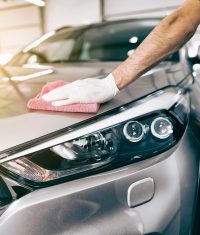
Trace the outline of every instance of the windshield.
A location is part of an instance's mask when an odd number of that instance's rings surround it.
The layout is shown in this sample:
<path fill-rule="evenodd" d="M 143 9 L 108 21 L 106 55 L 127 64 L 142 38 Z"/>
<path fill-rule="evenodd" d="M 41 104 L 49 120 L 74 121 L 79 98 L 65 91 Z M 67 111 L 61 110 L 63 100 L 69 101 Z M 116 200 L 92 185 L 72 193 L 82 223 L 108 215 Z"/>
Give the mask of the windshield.
<path fill-rule="evenodd" d="M 18 66 L 25 64 L 44 63 L 72 62 L 91 61 L 121 61 L 126 59 L 138 46 L 159 22 L 158 20 L 130 20 L 126 21 L 122 21 L 99 24 L 87 27 L 74 27 L 61 30 L 38 45 L 28 50 L 21 53 L 9 63 Z M 178 53 L 176 53 L 167 58 L 167 60 L 176 61 L 178 60 Z"/>

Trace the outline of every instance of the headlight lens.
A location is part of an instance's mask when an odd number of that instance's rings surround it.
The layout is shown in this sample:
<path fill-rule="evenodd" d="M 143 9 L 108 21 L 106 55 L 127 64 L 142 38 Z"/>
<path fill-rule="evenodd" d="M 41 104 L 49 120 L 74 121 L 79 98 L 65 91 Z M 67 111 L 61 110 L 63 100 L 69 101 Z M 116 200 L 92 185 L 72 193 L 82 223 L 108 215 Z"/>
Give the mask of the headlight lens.
<path fill-rule="evenodd" d="M 27 185 L 35 187 L 42 187 L 45 185 L 55 184 L 58 180 L 69 180 L 86 175 L 104 171 L 112 169 L 154 156 L 165 151 L 175 145 L 180 139 L 184 132 L 188 118 L 188 103 L 184 98 L 168 110 L 159 110 L 134 118 L 130 119 L 89 134 L 78 137 L 57 145 L 34 152 L 14 160 L 7 161 L 1 165 L 0 169 L 2 173 L 8 175 L 15 180 Z"/>
<path fill-rule="evenodd" d="M 171 121 L 167 118 L 161 117 L 159 117 L 154 120 L 153 121 L 151 125 L 151 131 L 154 136 L 159 139 L 165 139 L 169 137 L 169 136 L 173 134 L 173 126 Z"/>
<path fill-rule="evenodd" d="M 127 123 L 124 126 L 123 131 L 124 135 L 126 138 L 128 140 L 132 142 L 138 142 L 142 140 L 145 136 L 149 129 L 149 127 L 147 126 L 145 126 L 140 123 L 136 121 L 131 121 Z"/>
<path fill-rule="evenodd" d="M 119 142 L 116 135 L 114 128 L 110 128 L 99 132 L 93 133 L 90 135 L 84 136 L 62 144 L 37 152 L 26 157 L 20 158 L 16 160 L 7 162 L 2 165 L 10 171 L 19 175 L 26 179 L 30 180 L 34 182 L 44 182 L 49 181 L 63 177 L 90 170 L 99 167 L 108 163 L 116 156 L 119 148 Z"/>

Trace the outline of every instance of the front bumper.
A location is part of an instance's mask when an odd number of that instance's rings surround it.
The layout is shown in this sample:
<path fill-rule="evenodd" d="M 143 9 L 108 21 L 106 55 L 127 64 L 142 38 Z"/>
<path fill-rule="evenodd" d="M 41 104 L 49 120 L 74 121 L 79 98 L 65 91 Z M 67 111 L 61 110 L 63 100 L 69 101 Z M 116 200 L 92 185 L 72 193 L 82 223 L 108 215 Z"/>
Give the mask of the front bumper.
<path fill-rule="evenodd" d="M 111 171 L 50 187 L 34 191 L 12 203 L 6 211 L 0 216 L 0 235 L 24 235 L 31 234 L 35 235 L 44 234 L 64 234 L 77 235 L 82 234 L 95 235 L 110 234 L 108 235 L 141 234 L 152 234 L 156 233 L 168 235 L 189 234 L 192 228 L 193 222 L 193 217 L 198 179 L 200 144 L 190 128 L 190 124 L 178 146 L 158 156 Z M 146 203 L 130 209 L 127 203 L 127 192 L 130 185 L 140 180 L 149 177 L 154 180 L 155 190 L 153 198 Z"/>

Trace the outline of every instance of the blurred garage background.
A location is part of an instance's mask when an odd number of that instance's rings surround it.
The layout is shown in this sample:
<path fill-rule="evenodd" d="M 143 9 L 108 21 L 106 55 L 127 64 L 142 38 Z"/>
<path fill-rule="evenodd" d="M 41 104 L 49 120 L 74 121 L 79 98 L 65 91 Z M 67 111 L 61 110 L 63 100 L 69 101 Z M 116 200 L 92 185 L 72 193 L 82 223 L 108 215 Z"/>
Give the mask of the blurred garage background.
<path fill-rule="evenodd" d="M 26 45 L 35 39 L 47 32 L 61 27 L 74 25 L 89 24 L 89 23 L 119 19 L 141 17 L 148 17 L 163 16 L 170 13 L 174 9 L 178 7 L 183 0 L 167 0 L 163 1 L 157 0 L 86 0 L 48 0 L 44 1 L 40 0 L 0 0 L 0 63 L 3 64 L 12 57 L 12 55 L 21 49 Z M 193 40 L 193 44 L 189 52 L 192 57 L 196 53 L 198 44 L 197 40 Z M 196 34 L 194 39 L 199 38 L 198 34 Z"/>

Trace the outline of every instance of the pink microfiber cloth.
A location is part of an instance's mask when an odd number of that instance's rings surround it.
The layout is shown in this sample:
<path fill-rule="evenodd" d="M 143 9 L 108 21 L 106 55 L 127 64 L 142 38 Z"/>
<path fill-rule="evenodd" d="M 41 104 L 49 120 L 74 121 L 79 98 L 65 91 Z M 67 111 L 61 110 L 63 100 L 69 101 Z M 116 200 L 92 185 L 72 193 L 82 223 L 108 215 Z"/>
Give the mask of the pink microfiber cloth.
<path fill-rule="evenodd" d="M 60 111 L 61 112 L 73 112 L 92 113 L 97 113 L 100 107 L 100 104 L 94 103 L 90 103 L 84 104 L 86 103 L 80 103 L 60 106 L 56 107 L 51 104 L 51 102 L 44 101 L 42 98 L 43 95 L 54 89 L 64 85 L 68 83 L 67 82 L 60 80 L 59 81 L 48 83 L 44 86 L 39 94 L 34 98 L 29 100 L 27 106 L 29 109 L 40 110 Z"/>

